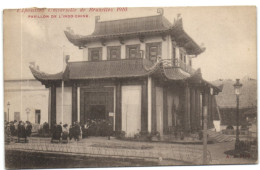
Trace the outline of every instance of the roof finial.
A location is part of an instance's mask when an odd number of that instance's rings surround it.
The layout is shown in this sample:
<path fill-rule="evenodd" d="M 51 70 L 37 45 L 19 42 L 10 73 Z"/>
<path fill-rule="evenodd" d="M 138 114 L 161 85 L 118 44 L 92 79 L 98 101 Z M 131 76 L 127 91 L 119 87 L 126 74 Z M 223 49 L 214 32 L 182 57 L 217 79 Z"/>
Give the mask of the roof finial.
<path fill-rule="evenodd" d="M 96 24 L 100 19 L 100 16 L 95 16 L 95 20 Z"/>
<path fill-rule="evenodd" d="M 67 65 L 70 58 L 70 55 L 66 55 L 65 57 L 65 61 Z"/>
<path fill-rule="evenodd" d="M 66 27 L 66 29 L 69 33 L 74 34 L 74 31 L 70 28 L 72 27 Z"/>
<path fill-rule="evenodd" d="M 177 20 L 181 18 L 181 14 L 179 12 L 177 15 Z"/>
<path fill-rule="evenodd" d="M 158 14 L 163 15 L 164 13 L 164 9 L 162 8 L 157 8 L 157 13 L 160 13 Z"/>

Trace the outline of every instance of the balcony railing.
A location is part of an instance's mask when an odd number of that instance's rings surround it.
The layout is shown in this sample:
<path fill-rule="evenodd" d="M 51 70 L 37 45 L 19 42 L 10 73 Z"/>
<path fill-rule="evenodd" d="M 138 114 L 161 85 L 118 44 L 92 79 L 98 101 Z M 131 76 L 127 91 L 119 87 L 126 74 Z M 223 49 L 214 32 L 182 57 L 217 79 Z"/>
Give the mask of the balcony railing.
<path fill-rule="evenodd" d="M 164 66 L 167 67 L 173 67 L 180 68 L 184 71 L 188 73 L 193 74 L 195 71 L 195 69 L 194 69 L 189 65 L 185 63 L 181 60 L 176 58 L 177 59 L 163 59 L 162 61 Z"/>

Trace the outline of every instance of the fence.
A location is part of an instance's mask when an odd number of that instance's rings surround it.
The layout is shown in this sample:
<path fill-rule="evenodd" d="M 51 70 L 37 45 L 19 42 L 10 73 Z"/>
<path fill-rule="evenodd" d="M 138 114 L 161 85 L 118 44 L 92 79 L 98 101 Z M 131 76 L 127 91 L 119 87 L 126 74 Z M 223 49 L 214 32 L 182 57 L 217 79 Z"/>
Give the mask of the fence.
<path fill-rule="evenodd" d="M 55 143 L 50 143 L 49 139 L 30 139 L 30 143 L 12 143 L 5 146 L 6 149 L 15 150 L 37 151 L 44 152 L 55 152 L 55 153 L 59 152 L 69 154 L 93 155 L 95 156 L 126 157 L 143 158 L 169 160 L 176 160 L 193 163 L 194 164 L 202 164 L 202 153 L 203 153 L 202 149 L 191 145 L 187 146 L 188 145 L 167 145 L 168 148 L 154 149 L 125 149 L 97 147 L 89 146 L 84 143 L 72 143 L 64 144 L 60 143 L 54 144 Z M 211 155 L 209 150 L 207 156 L 209 163 L 211 160 Z"/>

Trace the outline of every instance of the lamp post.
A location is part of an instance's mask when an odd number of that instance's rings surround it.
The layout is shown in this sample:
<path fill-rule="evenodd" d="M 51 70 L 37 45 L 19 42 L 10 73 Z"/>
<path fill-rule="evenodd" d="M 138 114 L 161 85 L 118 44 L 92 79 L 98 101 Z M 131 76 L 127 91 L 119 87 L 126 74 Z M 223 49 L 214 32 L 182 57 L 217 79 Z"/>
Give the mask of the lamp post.
<path fill-rule="evenodd" d="M 242 84 L 241 84 L 239 79 L 236 79 L 236 83 L 233 85 L 234 87 L 236 98 L 237 105 L 236 112 L 236 137 L 235 146 L 235 150 L 236 152 L 239 151 L 239 100 L 240 90 L 242 86 Z"/>
<path fill-rule="evenodd" d="M 7 104 L 8 112 L 8 116 L 7 119 L 9 123 L 9 113 L 10 103 L 9 100 Z"/>

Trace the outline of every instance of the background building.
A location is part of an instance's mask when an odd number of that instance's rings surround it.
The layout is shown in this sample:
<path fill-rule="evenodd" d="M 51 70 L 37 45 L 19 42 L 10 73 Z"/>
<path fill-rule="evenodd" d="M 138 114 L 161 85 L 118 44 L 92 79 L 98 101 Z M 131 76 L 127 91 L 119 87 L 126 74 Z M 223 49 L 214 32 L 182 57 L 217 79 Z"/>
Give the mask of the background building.
<path fill-rule="evenodd" d="M 6 80 L 4 81 L 5 89 L 5 96 L 4 94 L 5 100 L 5 111 L 4 109 L 5 115 L 5 120 L 13 121 L 15 120 L 20 121 L 27 121 L 27 120 L 34 124 L 41 124 L 45 122 L 48 122 L 49 106 L 49 89 L 45 88 L 40 82 L 34 79 L 27 79 L 19 80 L 21 79 L 15 80 Z M 9 117 L 8 114 L 8 108 L 7 104 L 10 103 L 9 108 Z"/>

